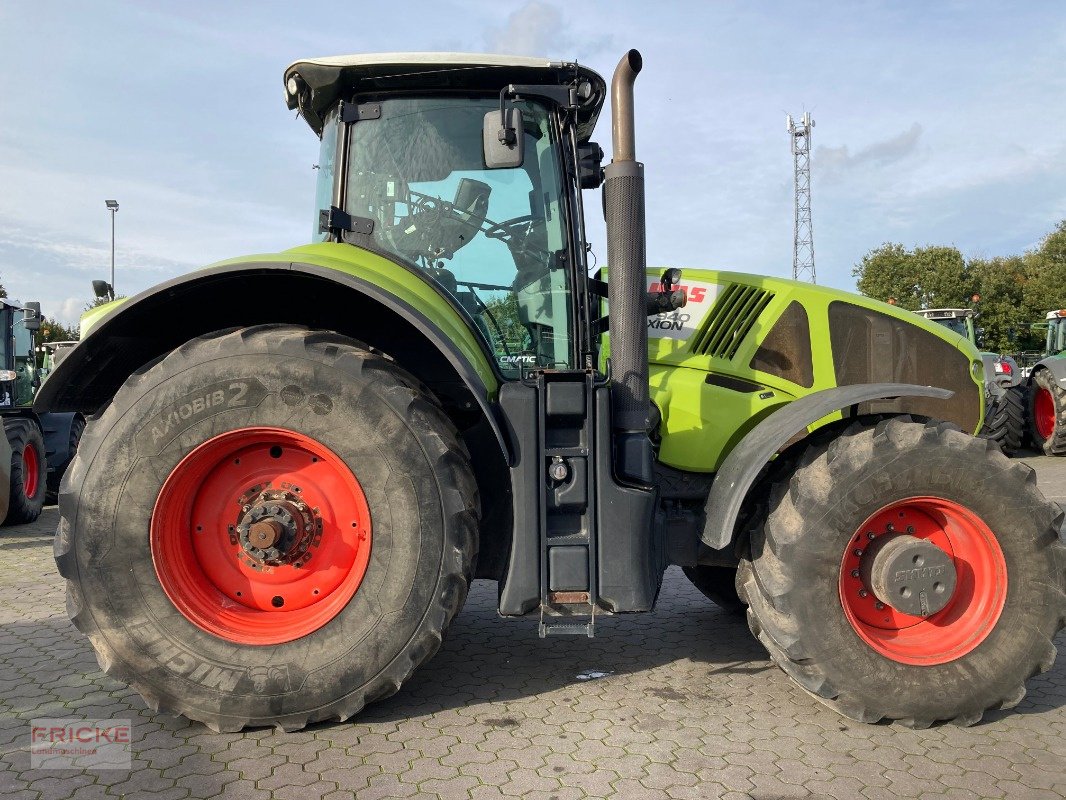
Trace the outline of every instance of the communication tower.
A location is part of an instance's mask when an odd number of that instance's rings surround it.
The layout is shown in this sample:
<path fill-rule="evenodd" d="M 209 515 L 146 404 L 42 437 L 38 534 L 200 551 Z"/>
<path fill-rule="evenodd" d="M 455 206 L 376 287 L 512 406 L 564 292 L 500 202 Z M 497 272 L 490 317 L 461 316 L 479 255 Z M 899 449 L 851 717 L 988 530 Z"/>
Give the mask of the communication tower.
<path fill-rule="evenodd" d="M 808 280 L 812 283 L 816 283 L 811 212 L 810 161 L 811 131 L 815 124 L 809 112 L 805 112 L 797 123 L 789 114 L 786 118 L 786 127 L 790 136 L 794 165 L 795 199 L 793 271 L 793 280 Z"/>

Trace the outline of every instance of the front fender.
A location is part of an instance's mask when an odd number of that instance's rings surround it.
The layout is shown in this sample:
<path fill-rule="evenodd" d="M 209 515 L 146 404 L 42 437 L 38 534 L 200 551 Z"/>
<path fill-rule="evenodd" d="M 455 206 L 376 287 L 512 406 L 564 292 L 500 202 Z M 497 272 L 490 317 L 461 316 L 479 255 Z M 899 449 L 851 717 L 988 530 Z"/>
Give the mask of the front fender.
<path fill-rule="evenodd" d="M 742 504 L 760 472 L 773 456 L 788 443 L 791 438 L 827 415 L 865 402 L 903 397 L 926 397 L 948 400 L 955 392 L 940 388 L 907 384 L 878 383 L 850 385 L 819 391 L 796 400 L 776 410 L 744 436 L 723 461 L 717 472 L 705 505 L 706 517 L 700 541 L 712 549 L 724 549 L 730 544 Z"/>
<path fill-rule="evenodd" d="M 1066 357 L 1060 356 L 1051 356 L 1037 363 L 1030 372 L 1029 378 L 1029 382 L 1032 383 L 1032 376 L 1041 369 L 1047 369 L 1052 375 L 1060 387 L 1066 390 Z"/>

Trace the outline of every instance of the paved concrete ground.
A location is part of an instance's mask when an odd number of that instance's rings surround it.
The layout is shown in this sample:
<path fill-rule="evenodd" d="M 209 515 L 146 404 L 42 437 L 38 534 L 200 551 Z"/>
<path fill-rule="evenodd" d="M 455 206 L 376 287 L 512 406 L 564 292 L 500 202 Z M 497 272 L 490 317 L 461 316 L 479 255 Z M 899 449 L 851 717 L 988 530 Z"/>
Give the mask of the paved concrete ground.
<path fill-rule="evenodd" d="M 1066 658 L 1031 684 L 1022 705 L 966 730 L 948 726 L 922 731 L 849 722 L 816 704 L 772 666 L 743 623 L 726 616 L 697 595 L 678 570 L 670 570 L 655 614 L 602 621 L 597 639 L 537 639 L 533 622 L 502 621 L 494 614 L 495 584 L 478 582 L 442 650 L 398 695 L 373 707 L 351 723 L 322 725 L 291 735 L 268 730 L 218 736 L 197 724 L 151 713 L 130 690 L 100 673 L 88 644 L 68 623 L 50 549 L 57 511 L 48 509 L 38 524 L 3 531 L 0 546 L 0 799 L 117 797 L 198 798 L 425 798 L 723 798 L 757 800 L 788 798 L 1045 798 L 1066 796 Z M 133 771 L 49 772 L 29 769 L 29 721 L 44 717 L 133 718 Z M 1046 493 L 1066 503 L 1066 459 L 1031 458 Z"/>

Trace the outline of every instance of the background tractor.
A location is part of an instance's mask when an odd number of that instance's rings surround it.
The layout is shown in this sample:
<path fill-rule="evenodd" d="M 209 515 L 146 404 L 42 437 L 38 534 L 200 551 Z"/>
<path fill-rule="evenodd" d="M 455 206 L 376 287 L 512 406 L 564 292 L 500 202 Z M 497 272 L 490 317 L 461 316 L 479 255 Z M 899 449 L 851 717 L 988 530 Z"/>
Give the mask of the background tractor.
<path fill-rule="evenodd" d="M 40 303 L 31 302 L 22 307 L 0 298 L 0 417 L 3 421 L 5 436 L 0 444 L 0 524 L 11 525 L 32 522 L 38 518 L 48 494 L 56 492 L 64 470 L 73 455 L 84 421 L 80 413 L 35 413 L 30 408 L 43 376 L 36 366 L 35 334 L 41 327 Z"/>
<path fill-rule="evenodd" d="M 1026 395 L 1025 380 L 1014 357 L 988 352 L 981 352 L 984 365 L 986 416 L 981 435 L 996 442 L 1006 455 L 1012 455 L 1022 446 L 1026 432 Z M 933 321 L 964 337 L 976 346 L 980 346 L 978 330 L 974 326 L 975 312 L 971 309 L 927 309 L 914 312 L 927 319 Z"/>
<path fill-rule="evenodd" d="M 1048 455 L 1066 455 L 1066 310 L 1053 310 L 1046 313 L 1046 342 L 1043 357 L 1030 368 L 1027 382 L 1030 425 L 1029 429 L 1034 445 Z"/>
<path fill-rule="evenodd" d="M 82 324 L 85 335 L 43 384 L 35 408 L 92 415 L 62 490 L 55 551 L 74 623 L 90 637 L 103 669 L 133 685 L 151 707 L 182 713 L 219 730 L 347 718 L 392 693 L 436 651 L 473 578 L 497 580 L 499 614 L 532 619 L 540 635 L 593 635 L 597 616 L 653 610 L 665 568 L 678 564 L 713 600 L 746 606 L 750 627 L 776 662 L 809 693 L 854 719 L 973 723 L 987 710 L 1019 703 L 1026 679 L 1049 668 L 1066 608 L 1059 512 L 1041 496 L 1031 470 L 981 438 L 984 366 L 975 346 L 930 321 L 866 298 L 793 281 L 706 270 L 646 270 L 643 165 L 636 160 L 633 87 L 642 59 L 632 50 L 621 59 L 611 83 L 613 159 L 605 168 L 592 135 L 609 86 L 587 66 L 530 58 L 449 54 L 364 55 L 297 61 L 284 72 L 286 98 L 321 139 L 313 244 L 217 264 L 98 310 Z M 589 275 L 581 190 L 602 189 L 610 270 Z"/>

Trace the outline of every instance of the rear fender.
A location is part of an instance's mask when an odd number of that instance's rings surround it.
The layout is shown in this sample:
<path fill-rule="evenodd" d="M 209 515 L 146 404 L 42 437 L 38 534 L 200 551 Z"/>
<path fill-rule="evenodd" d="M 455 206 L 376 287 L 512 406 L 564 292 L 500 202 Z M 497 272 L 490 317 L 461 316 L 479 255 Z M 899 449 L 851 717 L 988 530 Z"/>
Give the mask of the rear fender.
<path fill-rule="evenodd" d="M 704 545 L 717 550 L 724 549 L 731 543 L 734 531 L 744 501 L 764 466 L 798 434 L 828 415 L 865 402 L 903 397 L 923 397 L 947 399 L 953 395 L 952 391 L 940 388 L 905 384 L 880 383 L 850 385 L 816 392 L 798 399 L 776 410 L 744 436 L 723 461 L 717 472 L 705 505 L 705 522 L 700 538 Z"/>

